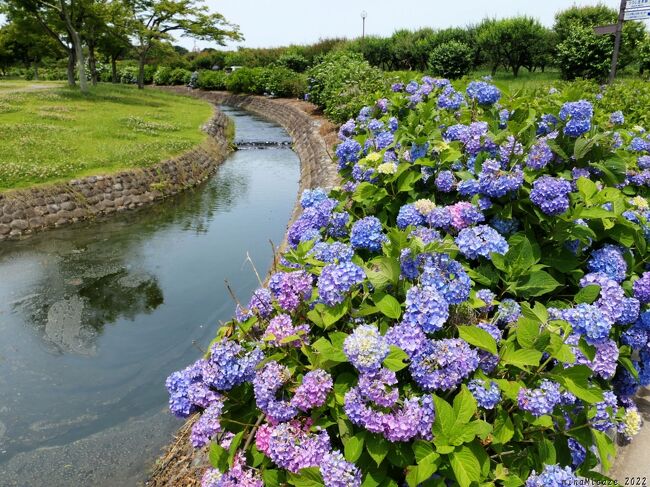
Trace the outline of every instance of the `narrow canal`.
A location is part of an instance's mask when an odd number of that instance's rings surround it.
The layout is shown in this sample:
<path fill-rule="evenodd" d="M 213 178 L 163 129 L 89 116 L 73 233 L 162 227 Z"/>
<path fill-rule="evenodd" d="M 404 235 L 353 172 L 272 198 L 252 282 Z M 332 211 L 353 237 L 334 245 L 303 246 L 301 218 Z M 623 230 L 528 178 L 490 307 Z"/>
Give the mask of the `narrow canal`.
<path fill-rule="evenodd" d="M 0 486 L 136 486 L 180 424 L 166 412 L 165 376 L 195 360 L 213 337 L 219 320 L 229 320 L 235 306 L 224 285 L 226 279 L 243 302 L 259 283 L 248 261 L 249 255 L 262 276 L 273 261 L 270 241 L 280 243 L 295 200 L 299 176 L 299 158 L 289 149 L 290 136 L 279 126 L 242 111 L 224 108 L 236 123 L 236 141 L 243 148 L 233 153 L 205 185 L 140 211 L 124 213 L 101 222 L 88 223 L 42 233 L 22 241 L 0 243 Z"/>

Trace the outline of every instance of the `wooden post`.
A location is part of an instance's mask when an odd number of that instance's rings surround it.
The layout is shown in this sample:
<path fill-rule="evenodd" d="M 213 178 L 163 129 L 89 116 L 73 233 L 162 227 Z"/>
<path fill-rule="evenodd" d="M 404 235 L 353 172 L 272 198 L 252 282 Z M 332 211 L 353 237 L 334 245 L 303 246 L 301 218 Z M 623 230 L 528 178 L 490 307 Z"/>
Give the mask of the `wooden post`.
<path fill-rule="evenodd" d="M 618 21 L 615 36 L 614 49 L 613 53 L 612 58 L 611 68 L 609 78 L 609 84 L 612 84 L 616 76 L 618 59 L 620 48 L 623 27 L 627 0 L 621 0 Z"/>

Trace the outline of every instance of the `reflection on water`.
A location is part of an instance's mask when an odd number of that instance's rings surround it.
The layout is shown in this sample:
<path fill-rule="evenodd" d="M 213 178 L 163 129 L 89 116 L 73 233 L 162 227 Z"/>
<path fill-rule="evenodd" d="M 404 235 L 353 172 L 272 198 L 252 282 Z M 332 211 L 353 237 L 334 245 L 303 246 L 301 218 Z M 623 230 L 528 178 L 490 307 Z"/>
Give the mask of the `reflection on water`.
<path fill-rule="evenodd" d="M 167 397 L 163 385 L 166 375 L 196 359 L 214 335 L 216 322 L 230 318 L 234 306 L 223 286 L 226 279 L 238 296 L 245 297 L 257 286 L 257 279 L 245 261 L 249 254 L 260 271 L 270 264 L 272 256 L 268 240 L 280 241 L 295 198 L 299 169 L 296 155 L 285 147 L 235 152 L 206 185 L 141 211 L 124 213 L 102 222 L 88 223 L 43 233 L 23 241 L 0 243 L 0 476 L 0 485 L 131 485 L 143 477 L 146 467 L 179 424 L 164 411 Z M 288 137 L 281 128 L 241 112 L 230 112 L 236 120 L 238 136 L 247 141 L 286 141 Z"/>

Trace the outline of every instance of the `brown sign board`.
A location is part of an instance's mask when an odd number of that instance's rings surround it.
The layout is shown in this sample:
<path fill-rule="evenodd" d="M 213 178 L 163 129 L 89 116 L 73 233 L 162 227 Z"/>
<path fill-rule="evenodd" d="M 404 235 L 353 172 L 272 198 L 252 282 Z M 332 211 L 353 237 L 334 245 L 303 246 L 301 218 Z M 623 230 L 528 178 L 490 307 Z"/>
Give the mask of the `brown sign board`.
<path fill-rule="evenodd" d="M 602 35 L 615 34 L 617 29 L 617 24 L 611 24 L 607 25 L 594 27 L 594 33 L 597 35 Z"/>

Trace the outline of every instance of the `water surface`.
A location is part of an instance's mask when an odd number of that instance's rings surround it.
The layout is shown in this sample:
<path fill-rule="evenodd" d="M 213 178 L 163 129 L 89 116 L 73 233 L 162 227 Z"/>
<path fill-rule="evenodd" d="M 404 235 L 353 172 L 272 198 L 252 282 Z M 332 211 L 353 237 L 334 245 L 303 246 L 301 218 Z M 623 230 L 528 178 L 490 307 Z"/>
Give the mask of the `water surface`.
<path fill-rule="evenodd" d="M 248 147 L 231 155 L 206 185 L 140 211 L 123 213 L 101 222 L 86 223 L 39 234 L 22 241 L 0 243 L 0 486 L 134 485 L 146 477 L 146 471 L 180 424 L 166 412 L 165 376 L 195 360 L 211 340 L 219 321 L 230 319 L 235 305 L 223 285 L 227 279 L 236 295 L 244 302 L 259 282 L 248 260 L 249 256 L 263 276 L 272 261 L 271 240 L 280 243 L 295 200 L 299 175 L 298 157 L 287 147 L 253 148 L 251 142 L 287 143 L 290 139 L 281 127 L 240 111 L 225 109 L 236 121 L 237 139 Z"/>

